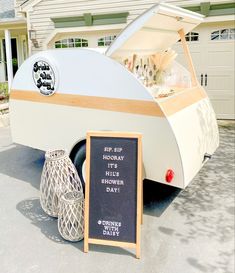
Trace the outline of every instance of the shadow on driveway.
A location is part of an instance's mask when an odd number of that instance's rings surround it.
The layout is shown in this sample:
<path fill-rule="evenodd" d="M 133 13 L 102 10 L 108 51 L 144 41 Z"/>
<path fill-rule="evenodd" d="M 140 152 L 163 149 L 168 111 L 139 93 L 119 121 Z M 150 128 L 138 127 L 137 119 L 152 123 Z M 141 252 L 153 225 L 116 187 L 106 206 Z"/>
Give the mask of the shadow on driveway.
<path fill-rule="evenodd" d="M 143 186 L 144 206 L 144 214 L 146 214 L 152 216 L 160 217 L 164 212 L 171 204 L 181 191 L 182 190 L 171 186 L 170 186 L 158 183 L 148 180 L 144 180 Z"/>
<path fill-rule="evenodd" d="M 39 198 L 31 198 L 22 201 L 18 203 L 16 207 L 19 212 L 25 217 L 30 220 L 31 224 L 39 228 L 42 234 L 55 243 L 72 245 L 74 247 L 83 252 L 83 240 L 78 242 L 69 242 L 65 240 L 60 236 L 57 225 L 58 221 L 57 218 L 50 217 L 43 211 L 41 207 Z M 90 251 L 108 253 L 131 256 L 136 257 L 133 253 L 127 250 L 117 247 L 98 246 L 94 245 L 89 245 Z"/>
<path fill-rule="evenodd" d="M 20 145 L 14 145 L 8 149 L 0 152 L 0 173 L 4 174 L 8 176 L 13 177 L 18 180 L 29 183 L 34 187 L 39 190 L 40 186 L 40 182 L 42 170 L 45 158 L 44 157 L 45 152 Z M 144 213 L 148 215 L 159 217 L 163 213 L 176 197 L 179 193 L 180 189 L 154 182 L 149 180 L 145 180 L 143 185 L 144 189 Z"/>
<path fill-rule="evenodd" d="M 47 238 L 56 243 L 63 244 L 71 244 L 81 251 L 83 251 L 83 244 L 82 240 L 81 242 L 72 243 L 65 240 L 60 236 L 57 225 L 57 218 L 54 218 L 49 216 L 43 211 L 41 207 L 39 198 L 31 198 L 22 201 L 17 204 L 16 209 L 25 217 L 30 220 L 31 224 L 35 226 L 40 229 L 41 233 L 47 237 Z"/>
<path fill-rule="evenodd" d="M 0 173 L 4 174 L 22 181 L 29 183 L 37 189 L 39 189 L 42 169 L 44 162 L 44 152 L 39 150 L 34 149 L 20 145 L 14 145 L 8 149 L 4 150 L 0 152 Z"/>

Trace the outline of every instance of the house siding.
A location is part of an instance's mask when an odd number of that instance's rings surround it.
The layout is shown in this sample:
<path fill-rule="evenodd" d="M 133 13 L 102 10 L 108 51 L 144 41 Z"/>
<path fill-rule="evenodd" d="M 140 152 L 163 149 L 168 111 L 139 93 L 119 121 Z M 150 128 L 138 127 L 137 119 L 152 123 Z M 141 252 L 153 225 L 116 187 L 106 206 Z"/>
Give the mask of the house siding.
<path fill-rule="evenodd" d="M 35 48 L 30 42 L 29 47 L 30 53 L 35 53 L 44 49 L 48 46 L 46 40 L 51 36 L 55 29 L 54 23 L 52 22 L 51 18 L 59 17 L 82 16 L 86 13 L 97 14 L 108 14 L 113 13 L 128 12 L 127 23 L 129 23 L 146 10 L 152 6 L 160 2 L 159 0 L 45 0 L 37 1 L 29 0 L 28 3 L 32 7 L 27 11 L 27 3 L 22 6 L 23 10 L 27 12 L 28 25 L 28 29 L 32 29 L 36 30 L 36 36 L 39 47 Z M 169 0 L 165 2 L 180 6 L 185 6 L 194 8 L 195 4 L 200 6 L 200 2 L 208 2 L 207 0 L 195 1 L 190 0 L 186 1 Z M 26 0 L 15 0 L 15 5 L 18 6 L 23 4 Z M 211 0 L 210 4 L 220 3 L 222 0 Z M 78 32 L 78 28 L 74 28 L 74 32 Z M 22 16 L 22 13 L 17 13 L 18 16 Z M 32 3 L 36 3 L 34 7 Z"/>
<path fill-rule="evenodd" d="M 34 7 L 33 11 L 29 11 L 28 15 L 31 27 L 36 30 L 37 40 L 39 44 L 39 48 L 31 47 L 32 53 L 43 50 L 43 43 L 47 37 L 55 30 L 54 24 L 49 18 L 58 17 L 80 16 L 86 13 L 97 14 L 108 13 L 129 12 L 129 15 L 127 19 L 127 23 L 131 22 L 134 19 L 146 10 L 155 4 L 156 4 L 160 1 L 146 0 L 137 0 L 133 1 L 121 0 L 117 1 L 117 0 L 76 0 L 43 0 Z M 186 1 L 168 1 L 178 5 L 182 5 Z M 190 2 L 194 1 L 187 1 Z"/>

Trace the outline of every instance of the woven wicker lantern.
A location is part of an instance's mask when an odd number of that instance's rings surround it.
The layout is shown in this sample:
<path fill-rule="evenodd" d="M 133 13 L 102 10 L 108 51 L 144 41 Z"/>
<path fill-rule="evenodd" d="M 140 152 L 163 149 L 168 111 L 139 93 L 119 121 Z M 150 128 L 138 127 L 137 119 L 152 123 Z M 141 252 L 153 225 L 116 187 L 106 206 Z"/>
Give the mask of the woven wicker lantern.
<path fill-rule="evenodd" d="M 53 151 L 47 151 L 45 155 L 46 160 L 45 161 L 42 173 L 40 187 L 40 202 L 43 209 L 47 214 L 53 217 L 58 217 L 58 201 L 61 195 L 67 192 L 74 191 L 83 192 L 82 185 L 76 169 L 72 162 L 64 150 L 55 150 Z"/>
<path fill-rule="evenodd" d="M 64 239 L 70 241 L 74 242 L 82 240 L 84 236 L 84 200 L 83 193 L 75 191 L 71 192 L 69 192 L 62 195 L 59 201 L 58 227 L 59 232 Z"/>

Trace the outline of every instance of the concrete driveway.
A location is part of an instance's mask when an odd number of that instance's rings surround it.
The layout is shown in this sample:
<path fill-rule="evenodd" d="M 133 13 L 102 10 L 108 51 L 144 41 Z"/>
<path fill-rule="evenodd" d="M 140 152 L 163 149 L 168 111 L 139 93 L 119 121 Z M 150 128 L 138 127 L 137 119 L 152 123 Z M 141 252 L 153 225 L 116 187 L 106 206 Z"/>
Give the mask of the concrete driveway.
<path fill-rule="evenodd" d="M 214 273 L 234 273 L 234 146 L 235 128 L 234 123 L 220 126 L 221 145 L 214 157 L 206 165 L 186 190 L 182 191 L 177 189 L 148 181 L 144 182 L 144 224 L 142 228 L 141 260 L 135 259 L 134 252 L 125 249 L 100 246 L 91 246 L 88 254 L 83 254 L 83 241 L 78 243 L 69 243 L 63 240 L 58 233 L 56 220 L 47 216 L 42 210 L 39 203 L 39 189 L 40 177 L 44 160 L 44 153 L 23 146 L 12 144 L 9 127 L 0 129 L 0 273 L 119 273 L 137 272 L 154 273 L 198 273 L 203 272 Z"/>

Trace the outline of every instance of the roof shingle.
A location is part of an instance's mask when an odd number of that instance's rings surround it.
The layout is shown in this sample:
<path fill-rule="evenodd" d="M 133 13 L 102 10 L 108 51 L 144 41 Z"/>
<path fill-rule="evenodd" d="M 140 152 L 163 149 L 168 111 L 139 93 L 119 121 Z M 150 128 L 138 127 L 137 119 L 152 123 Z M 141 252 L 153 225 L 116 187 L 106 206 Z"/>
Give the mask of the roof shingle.
<path fill-rule="evenodd" d="M 13 18 L 15 17 L 14 4 L 14 0 L 0 0 L 0 19 Z"/>

